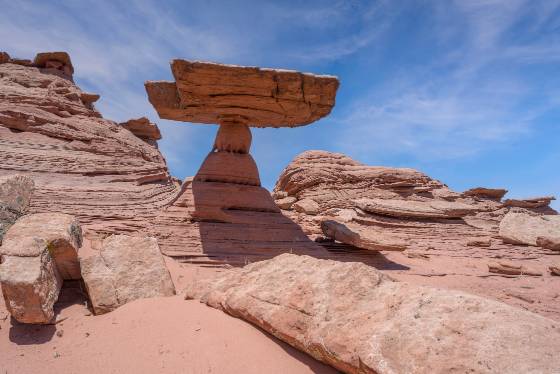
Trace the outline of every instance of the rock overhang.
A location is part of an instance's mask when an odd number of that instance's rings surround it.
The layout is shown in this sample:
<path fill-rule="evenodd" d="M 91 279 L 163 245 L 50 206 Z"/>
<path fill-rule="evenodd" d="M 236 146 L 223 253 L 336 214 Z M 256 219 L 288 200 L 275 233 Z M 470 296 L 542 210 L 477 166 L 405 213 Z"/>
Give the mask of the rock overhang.
<path fill-rule="evenodd" d="M 288 70 L 229 65 L 207 62 L 175 59 L 170 62 L 175 81 L 146 81 L 145 85 L 149 100 L 159 114 L 160 118 L 188 122 L 209 124 L 244 123 L 252 127 L 295 127 L 309 124 L 329 114 L 335 104 L 335 98 L 339 83 L 338 77 L 328 75 L 317 75 Z"/>

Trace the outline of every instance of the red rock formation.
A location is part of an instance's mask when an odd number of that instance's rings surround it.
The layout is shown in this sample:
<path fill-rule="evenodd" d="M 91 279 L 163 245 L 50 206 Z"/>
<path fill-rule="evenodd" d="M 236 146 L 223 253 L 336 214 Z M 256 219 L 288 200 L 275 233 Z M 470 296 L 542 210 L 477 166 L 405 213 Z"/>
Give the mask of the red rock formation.
<path fill-rule="evenodd" d="M 560 308 L 555 297 L 560 291 L 560 284 L 545 273 L 556 257 L 553 250 L 523 246 L 528 244 L 535 245 L 539 236 L 544 247 L 553 248 L 553 233 L 558 216 L 551 208 L 540 205 L 527 209 L 505 206 L 497 196 L 503 192 L 478 188 L 468 193 L 456 193 L 440 182 L 413 169 L 366 166 L 344 155 L 320 151 L 307 151 L 298 156 L 284 169 L 277 182 L 273 195 L 279 205 L 287 209 L 282 212 L 302 226 L 310 238 L 319 240 L 324 247 L 332 251 L 343 252 L 353 250 L 357 247 L 376 248 L 356 240 L 357 235 L 366 236 L 383 244 L 406 244 L 406 253 L 385 252 L 374 265 L 398 279 L 459 289 L 490 297 L 527 308 L 545 315 L 560 319 Z M 522 286 L 513 279 L 491 274 L 487 265 L 495 259 L 508 260 L 544 275 L 530 280 L 524 279 L 523 287 L 531 287 L 532 298 L 539 301 L 529 305 L 518 299 L 509 297 L 503 290 Z M 342 223 L 355 234 L 345 236 L 321 226 L 321 222 L 329 220 Z M 504 220 L 501 230 L 500 223 L 505 216 L 515 215 L 514 210 L 527 219 L 525 224 Z M 316 205 L 312 210 L 296 209 L 297 205 L 311 206 L 310 200 Z M 506 241 L 524 245 L 503 243 L 504 235 L 515 239 Z M 323 235 L 336 239 L 338 243 L 323 239 Z"/>
<path fill-rule="evenodd" d="M 126 129 L 112 121 L 103 118 L 92 105 L 98 96 L 81 91 L 71 80 L 71 63 L 66 54 L 48 53 L 38 55 L 33 66 L 23 66 L 12 59 L 0 65 L 0 170 L 0 176 L 18 173 L 31 176 L 37 186 L 30 207 L 30 212 L 62 212 L 76 215 L 86 231 L 104 233 L 143 231 L 153 220 L 159 209 L 174 199 L 179 189 L 178 182 L 170 177 L 164 160 L 157 148 L 145 142 Z M 59 61 L 62 65 L 56 67 L 48 61 Z"/>

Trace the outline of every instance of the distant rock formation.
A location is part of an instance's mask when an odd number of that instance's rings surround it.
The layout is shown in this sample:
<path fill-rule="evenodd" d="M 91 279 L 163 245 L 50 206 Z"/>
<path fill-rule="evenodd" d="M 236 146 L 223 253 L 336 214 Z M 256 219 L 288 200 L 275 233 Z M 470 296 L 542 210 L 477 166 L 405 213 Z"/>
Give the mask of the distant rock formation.
<path fill-rule="evenodd" d="M 403 282 L 395 282 L 374 268 L 360 263 L 347 263 L 316 259 L 311 257 L 283 254 L 273 259 L 225 271 L 215 279 L 194 283 L 187 292 L 187 298 L 197 298 L 208 305 L 250 322 L 293 346 L 346 373 L 449 373 L 453 372 L 502 373 L 523 372 L 554 373 L 560 365 L 557 344 L 560 334 L 557 322 L 518 308 L 462 292 L 421 286 Z"/>
<path fill-rule="evenodd" d="M 153 221 L 159 210 L 175 198 L 180 187 L 178 182 L 169 175 L 165 161 L 158 149 L 137 136 L 139 128 L 132 125 L 134 133 L 112 121 L 103 118 L 93 105 L 100 95 L 84 92 L 72 82 L 73 67 L 69 56 L 64 52 L 47 52 L 38 54 L 33 62 L 14 59 L 3 53 L 0 59 L 0 160 L 0 176 L 19 174 L 31 177 L 35 182 L 35 192 L 29 208 L 30 212 L 59 212 L 77 215 L 87 234 L 103 236 L 116 232 L 125 233 L 145 230 Z"/>

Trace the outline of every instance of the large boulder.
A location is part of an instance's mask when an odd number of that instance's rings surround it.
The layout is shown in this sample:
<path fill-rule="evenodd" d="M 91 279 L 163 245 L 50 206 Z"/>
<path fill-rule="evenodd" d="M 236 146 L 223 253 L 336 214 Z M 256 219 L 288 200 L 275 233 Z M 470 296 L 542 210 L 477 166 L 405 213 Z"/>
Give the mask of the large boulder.
<path fill-rule="evenodd" d="M 187 293 L 187 298 L 199 298 L 209 305 L 251 322 L 302 351 L 347 373 L 448 373 L 452 372 L 503 373 L 555 373 L 560 366 L 557 343 L 560 338 L 560 329 L 553 320 L 497 302 L 460 292 L 419 286 L 393 281 L 374 268 L 358 263 L 345 263 L 287 254 L 269 260 L 251 264 L 239 269 L 228 270 L 215 279 L 197 282 Z"/>
<path fill-rule="evenodd" d="M 58 298 L 63 280 L 74 280 L 80 278 L 80 270 L 77 253 L 82 241 L 81 228 L 74 217 L 59 213 L 27 215 L 21 218 L 9 229 L 0 248 L 0 255 L 2 259 L 0 267 L 0 281 L 5 302 L 9 312 L 18 322 L 42 324 L 53 322 L 54 314 L 53 307 Z"/>
<path fill-rule="evenodd" d="M 26 212 L 29 206 L 34 187 L 34 183 L 32 179 L 26 176 L 20 175 L 14 175 L 10 176 L 0 177 L 0 243 L 2 243 L 3 236 L 10 226 L 20 217 Z"/>
<path fill-rule="evenodd" d="M 551 249 L 559 249 L 554 244 L 560 242 L 560 215 L 541 215 L 531 214 L 524 212 L 515 212 L 511 211 L 502 219 L 499 229 L 499 235 L 505 243 L 520 244 L 534 246 L 538 246 L 548 247 Z"/>
<path fill-rule="evenodd" d="M 161 296 L 170 296 L 175 294 L 174 286 L 155 238 L 147 237 L 136 237 L 124 235 L 112 235 L 104 240 L 100 250 L 80 258 L 83 279 L 87 289 L 95 314 L 101 314 L 109 312 L 127 303 L 137 299 Z"/>

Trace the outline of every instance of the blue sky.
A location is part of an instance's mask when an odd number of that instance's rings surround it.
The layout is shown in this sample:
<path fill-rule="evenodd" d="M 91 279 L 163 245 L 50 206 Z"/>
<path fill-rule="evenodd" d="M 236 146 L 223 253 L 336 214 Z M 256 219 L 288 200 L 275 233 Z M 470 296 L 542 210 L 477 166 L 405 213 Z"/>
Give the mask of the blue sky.
<path fill-rule="evenodd" d="M 341 152 L 367 164 L 416 168 L 460 191 L 475 186 L 506 187 L 511 198 L 553 194 L 560 197 L 560 1 L 518 0 L 400 1 L 131 1 L 26 1 L 0 0 L 0 49 L 20 58 L 32 58 L 38 51 L 65 50 L 70 53 L 76 70 L 75 79 L 83 89 L 101 94 L 97 107 L 107 118 L 119 121 L 146 115 L 160 125 L 164 139 L 159 143 L 173 174 L 181 178 L 194 174 L 212 145 L 217 126 L 197 125 L 160 120 L 147 100 L 143 84 L 145 80 L 172 79 L 168 60 L 182 58 L 290 69 L 337 75 L 341 81 L 336 106 L 330 116 L 309 126 L 293 129 L 254 129 L 252 153 L 258 164 L 264 185 L 270 189 L 281 171 L 296 154 L 313 148 Z"/>

